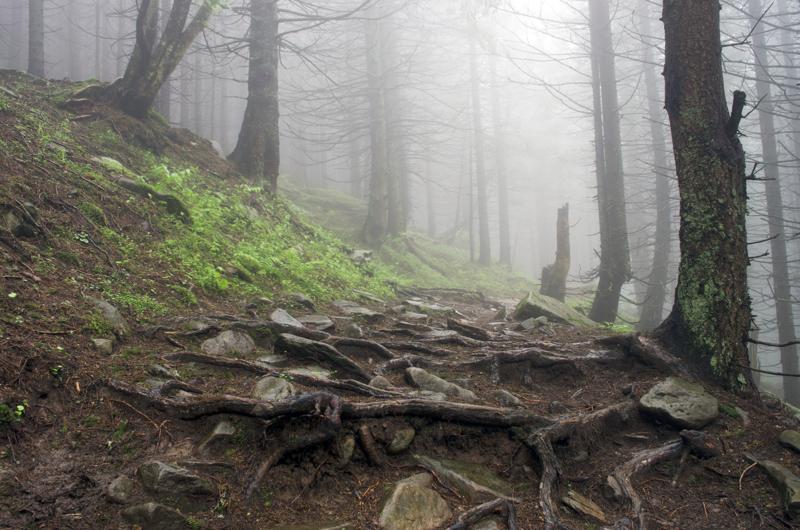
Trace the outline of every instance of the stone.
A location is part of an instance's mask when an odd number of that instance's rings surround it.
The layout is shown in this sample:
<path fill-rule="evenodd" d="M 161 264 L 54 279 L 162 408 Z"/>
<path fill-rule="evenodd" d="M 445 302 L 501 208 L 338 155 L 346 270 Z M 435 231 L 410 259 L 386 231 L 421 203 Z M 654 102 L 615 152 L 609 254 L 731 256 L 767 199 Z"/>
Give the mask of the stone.
<path fill-rule="evenodd" d="M 283 309 L 278 308 L 270 314 L 270 320 L 279 324 L 295 328 L 304 328 L 303 324 Z"/>
<path fill-rule="evenodd" d="M 111 481 L 106 488 L 106 494 L 113 502 L 121 504 L 129 504 L 134 496 L 136 486 L 135 482 L 126 476 L 122 475 Z"/>
<path fill-rule="evenodd" d="M 356 264 L 364 264 L 372 261 L 373 254 L 373 250 L 357 249 L 351 251 L 349 255 L 350 259 Z"/>
<path fill-rule="evenodd" d="M 384 503 L 379 519 L 380 528 L 384 530 L 433 530 L 441 527 L 452 515 L 450 508 L 442 497 L 430 487 L 433 477 L 427 473 L 421 473 L 397 482 Z"/>
<path fill-rule="evenodd" d="M 456 331 L 462 335 L 477 340 L 487 341 L 492 338 L 492 334 L 488 331 L 468 321 L 451 318 L 447 318 L 447 328 Z"/>
<path fill-rule="evenodd" d="M 315 314 L 303 316 L 298 318 L 299 322 L 306 327 L 319 331 L 326 331 L 335 329 L 335 324 L 332 319 L 325 315 Z"/>
<path fill-rule="evenodd" d="M 443 379 L 430 373 L 423 369 L 415 367 L 408 367 L 405 372 L 406 379 L 409 383 L 423 390 L 439 393 L 465 401 L 473 401 L 477 399 L 476 395 L 471 391 Z"/>
<path fill-rule="evenodd" d="M 700 429 L 707 425 L 715 419 L 719 412 L 719 404 L 717 399 L 705 391 L 700 384 L 690 382 L 677 377 L 670 377 L 652 387 L 640 400 L 639 406 L 642 411 L 670 424 L 682 429 Z"/>
<path fill-rule="evenodd" d="M 779 441 L 781 445 L 790 449 L 796 452 L 800 452 L 800 432 L 793 430 L 786 430 L 781 433 L 779 437 Z"/>
<path fill-rule="evenodd" d="M 290 300 L 295 304 L 305 308 L 312 312 L 316 310 L 314 302 L 305 295 L 301 293 L 291 293 L 290 296 Z"/>
<path fill-rule="evenodd" d="M 408 392 L 408 396 L 433 401 L 447 401 L 448 397 L 443 393 L 439 392 L 435 392 L 424 390 L 420 390 L 416 391 Z"/>
<path fill-rule="evenodd" d="M 405 305 L 412 308 L 419 313 L 423 313 L 430 316 L 446 316 L 455 314 L 455 309 L 451 307 L 442 305 L 435 303 L 427 303 L 417 299 L 406 300 Z"/>
<path fill-rule="evenodd" d="M 516 396 L 510 392 L 503 389 L 495 391 L 493 395 L 498 401 L 501 405 L 508 407 L 513 407 L 522 406 L 522 401 Z"/>
<path fill-rule="evenodd" d="M 144 530 L 174 530 L 182 528 L 189 528 L 188 519 L 178 511 L 158 503 L 152 502 L 133 506 L 123 511 L 122 517 L 127 522 Z"/>
<path fill-rule="evenodd" d="M 429 317 L 427 314 L 409 311 L 403 313 L 403 317 L 408 320 L 413 321 L 426 321 Z"/>
<path fill-rule="evenodd" d="M 232 422 L 224 420 L 219 422 L 218 422 L 213 430 L 198 447 L 198 452 L 203 453 L 209 450 L 211 447 L 216 446 L 232 439 L 236 433 L 236 429 Z"/>
<path fill-rule="evenodd" d="M 114 344 L 113 340 L 109 339 L 101 338 L 93 338 L 92 342 L 95 348 L 101 353 L 107 355 L 111 355 L 113 352 Z"/>
<path fill-rule="evenodd" d="M 508 317 L 508 310 L 506 306 L 502 305 L 497 311 L 494 316 L 493 319 L 500 322 L 505 321 Z"/>
<path fill-rule="evenodd" d="M 518 329 L 524 331 L 532 331 L 537 329 L 548 324 L 548 318 L 544 315 L 539 317 L 533 318 L 529 318 L 519 323 Z"/>
<path fill-rule="evenodd" d="M 151 461 L 141 465 L 138 470 L 138 476 L 146 491 L 158 495 L 160 499 L 175 505 L 179 509 L 189 512 L 204 511 L 216 505 L 218 498 L 218 492 L 215 485 L 188 470 L 159 461 Z"/>
<path fill-rule="evenodd" d="M 595 327 L 597 324 L 581 313 L 556 299 L 541 295 L 532 291 L 524 298 L 519 302 L 513 313 L 513 318 L 518 321 L 524 321 L 528 319 L 544 316 L 550 321 L 561 324 L 566 324 L 584 327 Z"/>
<path fill-rule="evenodd" d="M 287 373 L 293 374 L 310 376 L 322 379 L 331 379 L 333 374 L 333 370 L 328 370 L 319 366 L 313 365 L 289 369 Z"/>
<path fill-rule="evenodd" d="M 347 316 L 351 316 L 356 318 L 360 318 L 369 323 L 378 323 L 384 320 L 386 316 L 381 313 L 365 308 L 351 301 L 345 300 L 337 300 L 332 303 L 333 306 Z"/>
<path fill-rule="evenodd" d="M 490 471 L 483 465 L 453 460 L 437 460 L 421 455 L 414 455 L 414 459 L 419 465 L 432 473 L 447 487 L 455 491 L 472 503 L 483 502 L 499 498 L 517 501 L 513 494 L 514 487 Z"/>
<path fill-rule="evenodd" d="M 258 380 L 255 385 L 251 394 L 253 398 L 263 401 L 281 401 L 286 399 L 295 394 L 295 388 L 291 383 L 280 377 L 267 376 Z"/>
<path fill-rule="evenodd" d="M 339 440 L 336 447 L 340 465 L 345 465 L 349 463 L 354 453 L 356 442 L 354 435 L 350 434 L 347 434 Z"/>
<path fill-rule="evenodd" d="M 791 519 L 800 516 L 800 479 L 796 476 L 787 468 L 775 462 L 767 460 L 757 462 L 759 466 L 767 474 L 771 483 L 781 495 L 781 499 L 784 510 Z"/>
<path fill-rule="evenodd" d="M 286 356 L 272 353 L 273 354 L 267 354 L 259 357 L 256 361 L 258 363 L 269 366 L 277 366 L 285 363 L 288 359 Z"/>
<path fill-rule="evenodd" d="M 484 519 L 471 526 L 470 525 L 470 530 L 500 530 L 506 526 L 500 526 L 504 523 L 495 518 L 490 519 Z"/>
<path fill-rule="evenodd" d="M 392 383 L 388 379 L 384 377 L 379 375 L 370 380 L 369 385 L 376 388 L 383 389 L 389 389 L 393 387 Z"/>
<path fill-rule="evenodd" d="M 398 454 L 407 450 L 415 438 L 416 432 L 414 428 L 410 426 L 396 430 L 387 446 L 387 452 L 390 454 Z"/>
<path fill-rule="evenodd" d="M 321 523 L 316 523 L 293 525 L 270 526 L 267 530 L 355 530 L 355 526 L 353 526 L 349 523 L 323 522 Z"/>
<path fill-rule="evenodd" d="M 363 338 L 364 334 L 363 330 L 358 324 L 354 323 L 350 323 L 344 328 L 342 332 L 342 336 L 352 338 Z"/>
<path fill-rule="evenodd" d="M 588 498 L 569 488 L 565 496 L 562 497 L 562 503 L 577 512 L 584 515 L 592 518 L 603 524 L 607 523 L 607 516 L 600 507 L 600 506 Z"/>
<path fill-rule="evenodd" d="M 121 339 L 130 334 L 131 329 L 127 321 L 116 307 L 104 300 L 92 297 L 86 297 L 95 307 L 105 322 L 111 329 L 117 337 Z"/>
<path fill-rule="evenodd" d="M 205 354 L 222 356 L 229 355 L 250 355 L 255 349 L 255 344 L 252 338 L 246 333 L 234 330 L 228 330 L 221 333 L 214 338 L 208 339 L 201 344 L 201 351 Z"/>
<path fill-rule="evenodd" d="M 168 380 L 173 379 L 180 379 L 180 376 L 176 369 L 171 369 L 159 364 L 152 364 L 148 369 L 148 373 L 154 377 Z"/>

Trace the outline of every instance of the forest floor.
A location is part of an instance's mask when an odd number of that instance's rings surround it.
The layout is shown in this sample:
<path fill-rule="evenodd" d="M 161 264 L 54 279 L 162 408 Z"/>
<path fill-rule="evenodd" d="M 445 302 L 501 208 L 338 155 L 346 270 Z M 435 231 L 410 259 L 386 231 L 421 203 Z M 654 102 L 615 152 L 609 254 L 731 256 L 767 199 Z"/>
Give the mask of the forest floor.
<path fill-rule="evenodd" d="M 154 120 L 142 124 L 76 96 L 77 87 L 0 71 L 0 528 L 255 528 L 320 530 L 327 528 L 643 528 L 793 528 L 782 501 L 754 460 L 768 459 L 800 473 L 797 455 L 777 442 L 781 432 L 798 424 L 774 399 L 760 403 L 707 386 L 719 403 L 719 415 L 703 429 L 704 452 L 680 437 L 681 429 L 640 411 L 639 399 L 656 384 L 679 371 L 653 344 L 617 335 L 577 317 L 570 323 L 540 322 L 526 331 L 511 316 L 522 280 L 498 269 L 480 270 L 430 246 L 419 248 L 406 241 L 372 263 L 355 263 L 350 246 L 308 221 L 284 200 L 267 203 L 237 178 L 206 141 Z M 180 200 L 192 223 L 170 211 L 167 195 Z M 146 196 L 131 191 L 125 179 L 152 187 Z M 626 483 L 619 492 L 608 489 L 609 474 Z M 463 287 L 497 293 L 492 298 Z"/>

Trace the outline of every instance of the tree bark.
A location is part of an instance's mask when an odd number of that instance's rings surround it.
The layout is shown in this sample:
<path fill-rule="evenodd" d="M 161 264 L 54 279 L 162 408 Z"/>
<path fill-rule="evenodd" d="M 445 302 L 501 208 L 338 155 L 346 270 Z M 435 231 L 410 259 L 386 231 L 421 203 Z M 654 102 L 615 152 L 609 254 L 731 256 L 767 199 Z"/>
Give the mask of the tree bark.
<path fill-rule="evenodd" d="M 142 0 L 139 6 L 136 24 L 136 43 L 123 77 L 108 87 L 103 96 L 124 111 L 137 118 L 145 118 L 151 109 L 161 87 L 180 62 L 186 51 L 197 36 L 204 28 L 214 9 L 215 0 L 204 0 L 189 22 L 189 12 L 193 4 L 192 0 L 174 0 L 164 31 L 158 39 L 158 1 Z"/>
<path fill-rule="evenodd" d="M 542 271 L 541 294 L 555 298 L 563 302 L 566 294 L 566 281 L 568 276 L 570 265 L 569 208 L 567 203 L 563 207 L 558 209 L 557 224 L 557 245 L 556 258 L 554 263 L 545 267 Z"/>
<path fill-rule="evenodd" d="M 482 117 L 482 109 L 480 91 L 480 83 L 478 71 L 477 48 L 474 35 L 469 38 L 470 70 L 470 87 L 471 91 L 475 164 L 475 176 L 477 192 L 478 226 L 478 262 L 482 265 L 489 265 L 491 261 L 491 253 L 488 214 L 488 202 L 487 183 L 484 154 L 484 141 Z"/>
<path fill-rule="evenodd" d="M 598 199 L 599 215 L 605 218 L 601 225 L 601 230 L 605 229 L 605 238 L 601 233 L 601 244 L 598 286 L 589 317 L 598 322 L 612 322 L 616 320 L 622 286 L 630 279 L 631 272 L 627 229 L 626 208 L 616 76 L 610 14 L 608 0 L 591 0 L 590 5 L 590 26 L 592 53 L 596 58 L 596 69 L 599 82 L 602 116 L 603 144 L 605 166 L 602 180 L 598 189 Z"/>
<path fill-rule="evenodd" d="M 29 47 L 28 60 L 28 73 L 38 77 L 45 77 L 45 71 L 44 25 L 44 0 L 30 0 L 29 5 L 29 30 L 28 43 Z"/>
<path fill-rule="evenodd" d="M 501 116 L 501 108 L 499 92 L 499 80 L 497 72 L 497 60 L 496 43 L 493 38 L 490 42 L 489 62 L 491 77 L 491 89 L 492 117 L 494 133 L 495 161 L 495 167 L 497 179 L 499 240 L 499 263 L 511 267 L 511 245 L 507 175 L 505 142 L 504 129 Z"/>
<path fill-rule="evenodd" d="M 726 104 L 721 59 L 719 4 L 718 0 L 671 0 L 664 3 L 662 18 L 664 22 L 666 49 L 665 55 L 666 106 L 670 121 L 680 197 L 680 234 L 681 256 L 675 299 L 671 314 L 655 333 L 703 374 L 715 379 L 730 388 L 739 388 L 751 381 L 748 373 L 742 373 L 748 365 L 746 343 L 751 319 L 750 302 L 747 289 L 746 192 L 744 152 L 736 134 L 746 96 L 741 92 L 735 92 L 733 110 L 730 115 Z"/>
<path fill-rule="evenodd" d="M 765 183 L 773 284 L 779 343 L 785 344 L 796 341 L 791 292 L 788 269 L 783 200 L 781 188 L 778 152 L 775 133 L 774 110 L 770 86 L 770 76 L 766 43 L 763 30 L 758 27 L 752 35 L 755 58 L 756 87 L 759 100 L 758 113 L 761 137 L 762 155 L 766 178 Z M 797 346 L 793 344 L 780 348 L 782 372 L 796 374 L 800 371 Z M 783 377 L 784 400 L 794 405 L 800 405 L 800 379 L 792 377 Z M 751 19 L 755 23 L 763 13 L 762 2 L 758 0 L 749 0 L 749 8 Z"/>
<path fill-rule="evenodd" d="M 667 173 L 667 149 L 663 126 L 662 100 L 657 85 L 657 74 L 651 46 L 645 46 L 643 59 L 649 118 L 655 182 L 655 202 L 656 206 L 655 235 L 652 264 L 638 327 L 639 331 L 652 331 L 662 322 L 668 277 L 671 236 L 670 179 Z M 649 12 L 645 0 L 639 1 L 641 31 L 643 35 L 650 35 L 650 25 Z"/>
<path fill-rule="evenodd" d="M 251 0 L 250 5 L 251 22 L 249 36 L 250 51 L 247 106 L 237 145 L 230 157 L 237 165 L 242 172 L 252 178 L 254 183 L 261 185 L 272 193 L 276 193 L 280 164 L 279 106 L 278 83 L 278 17 L 276 0 L 259 1 Z"/>

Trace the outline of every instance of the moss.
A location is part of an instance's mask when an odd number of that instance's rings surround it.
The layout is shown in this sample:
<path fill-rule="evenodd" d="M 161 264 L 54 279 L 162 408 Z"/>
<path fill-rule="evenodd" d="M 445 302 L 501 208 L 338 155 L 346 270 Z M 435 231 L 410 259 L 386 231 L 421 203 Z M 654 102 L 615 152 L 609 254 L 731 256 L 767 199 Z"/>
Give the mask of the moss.
<path fill-rule="evenodd" d="M 83 202 L 78 207 L 81 212 L 92 222 L 97 225 L 105 226 L 109 223 L 104 212 L 100 207 L 90 202 Z"/>

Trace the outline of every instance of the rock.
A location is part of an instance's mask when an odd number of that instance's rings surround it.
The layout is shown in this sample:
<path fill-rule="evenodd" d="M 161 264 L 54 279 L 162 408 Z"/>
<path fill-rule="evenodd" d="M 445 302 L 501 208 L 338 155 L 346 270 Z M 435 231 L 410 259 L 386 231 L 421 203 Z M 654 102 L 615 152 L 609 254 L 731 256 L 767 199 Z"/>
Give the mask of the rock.
<path fill-rule="evenodd" d="M 362 290 L 354 289 L 352 292 L 360 297 L 370 301 L 378 304 L 385 305 L 386 303 L 385 301 L 379 298 L 371 293 Z"/>
<path fill-rule="evenodd" d="M 112 330 L 117 337 L 121 339 L 127 336 L 130 332 L 130 327 L 126 320 L 115 306 L 102 299 L 91 297 L 86 297 L 96 308 L 105 322 Z"/>
<path fill-rule="evenodd" d="M 784 510 L 790 518 L 795 518 L 800 515 L 800 478 L 794 475 L 790 470 L 778 463 L 768 460 L 758 461 L 759 467 L 766 472 L 772 484 L 778 491 L 781 497 Z"/>
<path fill-rule="evenodd" d="M 352 250 L 349 255 L 350 259 L 356 264 L 363 264 L 372 261 L 373 251 L 369 250 L 358 249 L 356 250 Z"/>
<path fill-rule="evenodd" d="M 308 524 L 292 525 L 271 526 L 266 530 L 355 530 L 355 527 L 348 523 L 323 522 L 321 523 L 312 523 Z"/>
<path fill-rule="evenodd" d="M 576 310 L 557 300 L 531 291 L 526 297 L 519 302 L 513 314 L 514 319 L 518 321 L 524 321 L 530 318 L 536 318 L 544 315 L 550 321 L 562 324 L 567 324 L 586 327 L 595 327 L 597 324 L 581 313 Z"/>
<path fill-rule="evenodd" d="M 93 338 L 92 341 L 94 346 L 99 352 L 110 356 L 113 352 L 114 343 L 113 340 L 102 338 Z"/>
<path fill-rule="evenodd" d="M 607 523 L 608 521 L 606 516 L 602 509 L 595 502 L 571 489 L 569 489 L 566 495 L 562 497 L 562 503 L 579 513 L 592 518 L 603 524 Z"/>
<path fill-rule="evenodd" d="M 322 379 L 331 379 L 334 372 L 321 367 L 319 366 L 311 365 L 309 366 L 289 369 L 287 373 L 293 374 L 310 376 Z"/>
<path fill-rule="evenodd" d="M 188 470 L 158 461 L 151 461 L 140 466 L 138 470 L 139 478 L 146 491 L 158 495 L 162 499 L 169 499 L 177 507 L 188 512 L 204 511 L 214 506 L 218 499 L 218 492 L 213 483 L 194 474 Z"/>
<path fill-rule="evenodd" d="M 721 455 L 721 451 L 712 437 L 703 431 L 691 430 L 684 430 L 679 433 L 689 451 L 698 458 L 707 459 Z"/>
<path fill-rule="evenodd" d="M 362 319 L 367 322 L 372 323 L 378 323 L 384 320 L 386 316 L 381 313 L 370 310 L 359 305 L 354 302 L 346 300 L 337 300 L 332 303 L 333 306 L 346 315 Z"/>
<path fill-rule="evenodd" d="M 430 488 L 432 477 L 427 473 L 421 473 L 400 481 L 396 484 L 383 506 L 379 520 L 380 528 L 387 530 L 433 530 L 438 528 L 450 518 L 452 513 L 446 502 L 437 492 Z"/>
<path fill-rule="evenodd" d="M 370 380 L 369 385 L 376 388 L 383 389 L 389 389 L 393 387 L 393 386 L 389 380 L 382 376 L 377 376 Z"/>
<path fill-rule="evenodd" d="M 277 338 L 274 346 L 275 352 L 285 354 L 294 360 L 308 360 L 335 369 L 339 375 L 345 378 L 353 378 L 363 382 L 368 382 L 373 376 L 366 371 L 361 366 L 329 344 L 282 332 Z"/>
<path fill-rule="evenodd" d="M 129 504 L 134 495 L 136 486 L 135 482 L 126 476 L 123 475 L 116 478 L 109 483 L 106 489 L 106 495 L 114 502 L 121 504 Z"/>
<path fill-rule="evenodd" d="M 780 444 L 796 452 L 800 452 L 800 432 L 793 430 L 784 430 L 779 437 Z"/>
<path fill-rule="evenodd" d="M 405 305 L 414 308 L 415 311 L 431 316 L 445 316 L 455 314 L 455 308 L 434 303 L 427 303 L 417 299 L 410 299 L 405 301 Z"/>
<path fill-rule="evenodd" d="M 473 339 L 486 341 L 492 339 L 492 334 L 488 331 L 473 324 L 467 321 L 449 318 L 447 320 L 447 328 L 453 330 L 463 335 Z"/>
<path fill-rule="evenodd" d="M 180 375 L 175 369 L 171 369 L 159 364 L 152 364 L 148 369 L 148 373 L 153 376 L 157 378 L 166 379 L 180 379 Z"/>
<path fill-rule="evenodd" d="M 510 392 L 503 389 L 495 391 L 493 395 L 499 401 L 501 405 L 508 407 L 515 407 L 520 406 L 524 403 L 516 396 Z"/>
<path fill-rule="evenodd" d="M 661 420 L 683 429 L 700 429 L 707 425 L 715 419 L 719 412 L 719 404 L 716 398 L 705 391 L 701 385 L 675 377 L 670 377 L 656 385 L 640 399 L 639 405 L 641 410 Z"/>
<path fill-rule="evenodd" d="M 289 296 L 292 302 L 311 311 L 315 311 L 316 309 L 313 301 L 303 294 L 301 293 L 293 293 Z"/>
<path fill-rule="evenodd" d="M 203 342 L 201 346 L 201 351 L 205 354 L 222 356 L 231 355 L 250 355 L 255 349 L 255 344 L 252 338 L 246 333 L 239 331 L 231 330 L 227 330 L 214 337 Z"/>
<path fill-rule="evenodd" d="M 203 453 L 210 449 L 213 446 L 229 441 L 236 433 L 236 428 L 231 422 L 223 420 L 223 421 L 218 422 L 213 430 L 198 447 L 198 452 Z"/>
<path fill-rule="evenodd" d="M 506 526 L 500 526 L 504 523 L 495 518 L 490 519 L 484 519 L 471 526 L 470 525 L 470 530 L 500 530 Z"/>
<path fill-rule="evenodd" d="M 266 376 L 257 381 L 251 394 L 253 398 L 263 401 L 281 401 L 295 394 L 294 386 L 283 378 L 271 376 Z"/>
<path fill-rule="evenodd" d="M 297 319 L 305 326 L 320 331 L 327 331 L 335 329 L 335 322 L 325 315 L 313 314 L 300 317 Z"/>
<path fill-rule="evenodd" d="M 358 324 L 354 323 L 350 323 L 344 328 L 342 332 L 342 336 L 352 338 L 363 338 L 364 334 L 363 330 Z"/>
<path fill-rule="evenodd" d="M 549 403 L 548 408 L 548 412 L 552 414 L 564 414 L 569 412 L 569 408 L 561 402 L 554 400 Z"/>
<path fill-rule="evenodd" d="M 414 460 L 420 465 L 435 475 L 439 481 L 465 498 L 471 503 L 485 502 L 497 498 L 502 498 L 517 501 L 513 496 L 513 486 L 486 469 L 486 466 L 453 460 L 435 460 L 426 456 L 414 455 Z"/>
<path fill-rule="evenodd" d="M 345 465 L 349 463 L 352 458 L 355 449 L 356 441 L 354 435 L 350 434 L 347 434 L 339 440 L 336 447 L 340 465 Z"/>
<path fill-rule="evenodd" d="M 493 318 L 494 320 L 499 321 L 505 321 L 508 317 L 508 310 L 506 306 L 502 305 L 495 314 Z"/>
<path fill-rule="evenodd" d="M 387 452 L 390 454 L 398 454 L 408 449 L 415 437 L 416 433 L 415 428 L 408 426 L 397 430 L 392 437 L 392 438 L 387 447 Z"/>
<path fill-rule="evenodd" d="M 518 326 L 519 330 L 527 331 L 531 331 L 539 328 L 548 324 L 548 320 L 546 316 L 541 316 L 534 318 L 529 318 L 521 322 Z"/>
<path fill-rule="evenodd" d="M 267 354 L 259 357 L 255 362 L 269 366 L 277 366 L 285 363 L 288 359 L 286 356 L 278 354 Z"/>
<path fill-rule="evenodd" d="M 426 321 L 429 317 L 427 314 L 409 311 L 403 312 L 403 317 L 408 320 L 413 321 Z"/>
<path fill-rule="evenodd" d="M 123 519 L 129 523 L 144 530 L 175 530 L 183 528 L 189 528 L 188 519 L 178 511 L 158 503 L 152 502 L 133 506 L 125 510 L 122 515 Z"/>
<path fill-rule="evenodd" d="M 471 391 L 463 388 L 453 383 L 451 383 L 420 368 L 412 367 L 408 367 L 405 372 L 406 379 L 409 383 L 423 390 L 444 394 L 465 401 L 473 401 L 477 399 L 476 395 Z"/>
<path fill-rule="evenodd" d="M 270 314 L 270 318 L 273 322 L 295 328 L 304 328 L 303 324 L 283 309 L 278 308 Z"/>
<path fill-rule="evenodd" d="M 443 393 L 439 392 L 435 392 L 424 390 L 419 390 L 417 391 L 413 391 L 408 393 L 409 396 L 417 398 L 424 399 L 432 401 L 447 401 L 448 397 Z"/>

